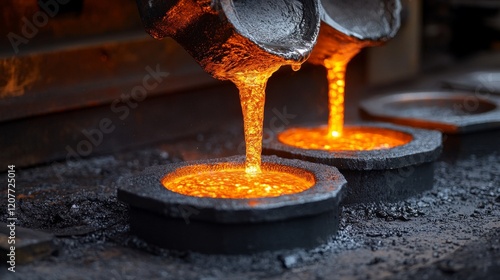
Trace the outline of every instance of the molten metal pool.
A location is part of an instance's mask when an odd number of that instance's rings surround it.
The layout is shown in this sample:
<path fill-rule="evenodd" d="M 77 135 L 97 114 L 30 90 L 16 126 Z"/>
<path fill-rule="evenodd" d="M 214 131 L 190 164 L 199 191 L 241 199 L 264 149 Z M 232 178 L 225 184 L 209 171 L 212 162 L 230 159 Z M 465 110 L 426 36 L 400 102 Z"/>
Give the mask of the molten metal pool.
<path fill-rule="evenodd" d="M 173 192 L 196 197 L 226 198 L 235 199 L 271 197 L 299 193 L 312 187 L 315 183 L 314 175 L 312 173 L 292 167 L 266 163 L 261 166 L 263 172 L 254 174 L 250 174 L 245 171 L 245 166 L 234 163 L 221 163 L 223 164 L 205 165 L 195 165 L 183 167 L 178 169 L 164 177 L 162 182 L 165 187 Z"/>
<path fill-rule="evenodd" d="M 341 135 L 337 136 L 332 136 L 329 132 L 328 127 L 324 126 L 323 127 L 307 128 L 291 128 L 279 134 L 278 137 L 279 141 L 287 145 L 299 148 L 306 149 L 333 151 L 359 151 L 383 149 L 388 149 L 407 144 L 412 140 L 411 135 L 398 131 L 383 128 L 369 127 L 343 127 L 343 131 Z"/>
<path fill-rule="evenodd" d="M 348 181 L 346 197 L 343 203 L 351 203 L 381 201 L 393 201 L 402 199 L 432 187 L 433 181 L 433 167 L 432 163 L 441 153 L 441 133 L 433 131 L 379 123 L 365 123 L 361 125 L 350 127 L 345 127 L 341 136 L 336 137 L 329 135 L 326 127 L 311 126 L 288 129 L 264 144 L 264 154 L 275 155 L 286 158 L 297 159 L 334 166 L 339 169 Z"/>
<path fill-rule="evenodd" d="M 311 248 L 325 242 L 335 234 L 338 228 L 341 198 L 346 181 L 337 169 L 329 166 L 301 161 L 266 156 L 262 157 L 262 173 L 257 175 L 248 175 L 245 171 L 245 157 L 240 156 L 222 159 L 173 164 L 151 167 L 136 177 L 122 179 L 117 197 L 130 206 L 130 225 L 132 233 L 150 243 L 166 248 L 185 251 L 195 251 L 207 253 L 242 254 L 263 251 L 297 248 Z"/>

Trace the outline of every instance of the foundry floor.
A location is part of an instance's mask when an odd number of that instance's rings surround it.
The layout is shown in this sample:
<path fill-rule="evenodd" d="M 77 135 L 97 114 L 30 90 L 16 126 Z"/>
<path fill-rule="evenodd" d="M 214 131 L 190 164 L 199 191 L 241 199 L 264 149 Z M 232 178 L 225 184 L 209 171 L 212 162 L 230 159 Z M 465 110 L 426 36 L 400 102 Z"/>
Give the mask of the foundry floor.
<path fill-rule="evenodd" d="M 149 246 L 129 234 L 127 207 L 116 200 L 116 181 L 122 176 L 137 174 L 145 167 L 179 161 L 238 154 L 238 145 L 241 141 L 239 128 L 217 132 L 200 134 L 195 137 L 144 149 L 91 158 L 71 163 L 63 162 L 17 171 L 19 225 L 54 233 L 57 250 L 52 256 L 27 264 L 17 266 L 16 273 L 7 273 L 5 269 L 0 272 L 1 279 L 241 279 L 495 279 L 500 273 L 500 153 L 494 153 L 480 157 L 473 156 L 453 162 L 437 161 L 434 188 L 418 196 L 396 203 L 344 206 L 342 214 L 341 228 L 334 241 L 312 250 L 297 250 L 258 254 L 251 256 L 220 256 L 173 252 Z M 4 199 L 0 207 L 5 208 Z"/>

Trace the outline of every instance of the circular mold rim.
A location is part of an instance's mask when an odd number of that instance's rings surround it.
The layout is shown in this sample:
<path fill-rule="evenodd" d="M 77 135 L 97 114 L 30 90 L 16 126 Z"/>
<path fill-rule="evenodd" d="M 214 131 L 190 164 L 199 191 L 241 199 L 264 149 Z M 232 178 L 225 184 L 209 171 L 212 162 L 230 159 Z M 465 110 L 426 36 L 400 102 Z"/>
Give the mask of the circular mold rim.
<path fill-rule="evenodd" d="M 408 143 L 403 145 L 387 149 L 383 149 L 363 151 L 339 151 L 309 150 L 290 146 L 282 143 L 278 139 L 276 134 L 269 143 L 264 143 L 263 148 L 264 154 L 272 154 L 287 158 L 291 158 L 298 159 L 335 166 L 341 170 L 378 170 L 393 169 L 430 162 L 436 160 L 440 155 L 442 148 L 442 134 L 438 131 L 420 129 L 384 123 L 360 123 L 347 126 L 356 127 L 364 127 L 388 129 L 408 134 L 412 136 L 412 140 Z M 314 125 L 304 126 L 305 127 L 315 127 Z"/>
<path fill-rule="evenodd" d="M 496 129 L 500 128 L 500 97 L 492 96 L 478 96 L 471 93 L 463 92 L 459 92 L 437 91 L 433 92 L 424 91 L 422 92 L 412 92 L 398 93 L 375 97 L 362 101 L 360 107 L 364 117 L 374 120 L 385 121 L 415 127 L 430 129 L 436 129 L 449 134 L 457 134 Z M 445 100 L 451 102 L 459 101 L 464 108 L 470 114 L 464 115 L 457 115 L 444 118 L 445 117 L 421 116 L 416 117 L 403 115 L 400 110 L 391 110 L 391 106 L 400 103 L 411 104 L 412 101 L 418 102 Z M 468 110 L 467 106 L 479 107 Z M 481 107 L 484 110 L 477 110 Z M 415 105 L 415 109 L 420 108 Z"/>
<path fill-rule="evenodd" d="M 338 206 L 342 198 L 342 190 L 347 182 L 338 170 L 329 166 L 297 160 L 285 159 L 274 156 L 262 156 L 262 162 L 288 166 L 304 170 L 313 174 L 315 178 L 315 184 L 310 188 L 302 192 L 284 196 L 242 199 L 230 199 L 199 197 L 188 196 L 173 192 L 164 187 L 161 180 L 169 173 L 177 169 L 188 165 L 205 164 L 216 164 L 229 162 L 243 163 L 245 159 L 244 155 L 220 159 L 204 160 L 171 164 L 160 166 L 150 167 L 137 176 L 121 179 L 119 183 L 118 198 L 131 206 L 173 218 L 183 219 L 185 214 L 181 210 L 187 207 L 192 207 L 200 213 L 193 215 L 190 219 L 215 223 L 225 223 L 230 224 L 267 222 L 284 220 L 315 215 L 331 211 L 338 211 Z"/>

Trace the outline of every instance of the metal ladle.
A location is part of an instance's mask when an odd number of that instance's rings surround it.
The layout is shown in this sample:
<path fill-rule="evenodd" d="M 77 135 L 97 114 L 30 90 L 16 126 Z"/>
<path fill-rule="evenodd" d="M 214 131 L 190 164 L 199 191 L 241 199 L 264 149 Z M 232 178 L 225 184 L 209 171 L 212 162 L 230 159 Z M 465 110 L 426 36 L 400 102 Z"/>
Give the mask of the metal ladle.
<path fill-rule="evenodd" d="M 317 43 L 308 61 L 314 64 L 324 65 L 324 60 L 333 56 L 349 60 L 362 48 L 367 46 L 380 44 L 387 41 L 395 36 L 400 26 L 400 17 L 401 5 L 400 0 L 320 0 L 320 5 L 321 27 Z"/>
<path fill-rule="evenodd" d="M 146 31 L 157 40 L 168 36 L 173 38 L 184 47 L 207 72 L 220 79 L 225 79 L 224 73 L 230 71 L 248 70 L 253 65 L 251 60 L 281 62 L 285 64 L 295 64 L 304 62 L 308 57 L 317 39 L 320 24 L 318 3 L 314 0 L 296 0 L 290 1 L 278 0 L 254 0 L 250 1 L 238 0 L 136 0 Z"/>

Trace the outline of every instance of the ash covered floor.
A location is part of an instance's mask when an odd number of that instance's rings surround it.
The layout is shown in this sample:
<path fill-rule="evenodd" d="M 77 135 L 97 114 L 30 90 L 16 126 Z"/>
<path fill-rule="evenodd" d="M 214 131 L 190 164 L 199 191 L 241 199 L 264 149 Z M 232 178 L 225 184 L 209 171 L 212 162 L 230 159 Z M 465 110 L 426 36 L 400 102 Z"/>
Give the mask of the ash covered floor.
<path fill-rule="evenodd" d="M 181 161 L 242 154 L 241 130 L 235 128 L 216 133 L 200 134 L 194 137 L 143 149 L 69 162 L 58 163 L 16 171 L 17 193 L 17 217 L 19 226 L 50 232 L 55 235 L 56 252 L 44 259 L 16 266 L 16 273 L 10 273 L 4 268 L 0 273 L 0 279 L 227 279 L 497 279 L 500 274 L 500 153 L 463 159 L 452 163 L 441 161 L 437 162 L 433 189 L 418 196 L 396 203 L 352 205 L 343 207 L 341 228 L 337 236 L 327 244 L 311 250 L 296 250 L 266 253 L 249 256 L 221 256 L 174 252 L 153 247 L 130 235 L 127 218 L 127 207 L 116 199 L 116 183 L 120 177 L 136 174 L 149 166 Z M 3 210 L 7 207 L 5 199 L 0 202 Z M 7 221 L 7 213 L 2 213 L 2 221 Z M 4 189 L 1 196 L 7 196 Z"/>

